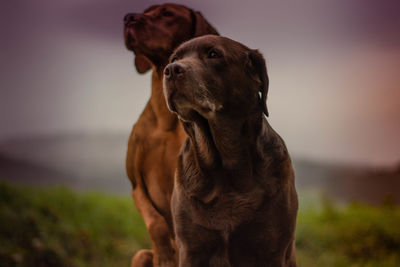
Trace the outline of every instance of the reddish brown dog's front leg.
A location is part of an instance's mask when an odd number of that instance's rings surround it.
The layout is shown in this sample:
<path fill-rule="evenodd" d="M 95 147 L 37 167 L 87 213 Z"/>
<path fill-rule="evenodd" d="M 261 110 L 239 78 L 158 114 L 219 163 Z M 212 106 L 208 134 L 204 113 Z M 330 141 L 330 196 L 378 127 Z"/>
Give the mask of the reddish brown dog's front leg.
<path fill-rule="evenodd" d="M 176 255 L 174 242 L 171 235 L 171 232 L 165 219 L 154 207 L 141 187 L 137 186 L 132 192 L 132 196 L 136 206 L 143 217 L 145 223 L 152 241 L 153 248 L 152 257 L 152 261 L 153 265 L 147 265 L 151 251 L 145 250 L 140 251 L 132 258 L 132 267 L 145 267 L 149 266 L 160 267 L 173 267 L 177 266 L 176 261 Z"/>
<path fill-rule="evenodd" d="M 132 267 L 152 267 L 153 265 L 153 251 L 144 249 L 139 251 L 132 257 L 131 266 Z"/>

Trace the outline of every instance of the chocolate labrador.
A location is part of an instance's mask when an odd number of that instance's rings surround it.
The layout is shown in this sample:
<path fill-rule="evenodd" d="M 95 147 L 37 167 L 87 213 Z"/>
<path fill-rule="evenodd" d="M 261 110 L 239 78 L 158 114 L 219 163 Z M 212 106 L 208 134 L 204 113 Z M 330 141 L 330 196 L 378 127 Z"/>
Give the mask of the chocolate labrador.
<path fill-rule="evenodd" d="M 216 30 L 208 23 L 200 13 L 183 6 L 174 4 L 153 5 L 140 14 L 127 14 L 124 19 L 124 34 L 126 47 L 134 52 L 136 69 L 140 73 L 144 73 L 151 68 L 153 70 L 151 96 L 143 112 L 134 126 L 129 141 L 126 162 L 127 173 L 132 185 L 132 195 L 136 206 L 143 217 L 152 241 L 153 251 L 145 250 L 140 251 L 132 258 L 132 266 L 176 266 L 176 257 L 170 207 L 170 202 L 173 186 L 173 177 L 177 162 L 177 158 L 180 148 L 186 137 L 185 133 L 175 114 L 171 113 L 167 108 L 162 91 L 162 83 L 163 71 L 168 62 L 169 56 L 179 44 L 194 37 L 209 34 L 217 34 Z"/>
<path fill-rule="evenodd" d="M 259 52 L 227 38 L 208 35 L 191 40 L 181 45 L 171 56 L 171 63 L 164 70 L 164 92 L 169 109 L 177 114 L 183 124 L 188 137 L 180 152 L 171 206 L 177 243 L 179 250 L 179 266 L 257 266 L 296 266 L 294 241 L 298 204 L 294 181 L 294 173 L 289 155 L 283 140 L 271 127 L 266 119 L 267 111 L 266 100 L 269 82 L 263 57 Z"/>

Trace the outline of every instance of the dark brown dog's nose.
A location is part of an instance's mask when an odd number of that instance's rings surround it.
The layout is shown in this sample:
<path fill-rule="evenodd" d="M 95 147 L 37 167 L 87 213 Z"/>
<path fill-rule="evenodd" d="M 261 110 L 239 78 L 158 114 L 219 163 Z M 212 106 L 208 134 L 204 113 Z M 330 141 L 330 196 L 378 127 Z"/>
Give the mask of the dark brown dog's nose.
<path fill-rule="evenodd" d="M 185 68 L 182 64 L 176 63 L 172 63 L 168 65 L 167 65 L 165 69 L 164 70 L 164 75 L 166 79 L 174 79 L 183 77 L 184 73 L 186 72 Z"/>
<path fill-rule="evenodd" d="M 132 22 L 140 20 L 139 19 L 140 14 L 134 13 L 129 13 L 125 15 L 124 20 L 124 24 L 127 25 Z"/>

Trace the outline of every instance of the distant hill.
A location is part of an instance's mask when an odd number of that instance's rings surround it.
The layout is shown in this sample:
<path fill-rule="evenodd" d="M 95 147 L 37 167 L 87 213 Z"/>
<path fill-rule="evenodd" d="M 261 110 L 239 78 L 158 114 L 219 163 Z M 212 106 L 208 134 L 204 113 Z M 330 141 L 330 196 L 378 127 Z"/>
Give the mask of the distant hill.
<path fill-rule="evenodd" d="M 8 140 L 0 143 L 0 179 L 25 183 L 36 184 L 55 184 L 66 185 L 73 188 L 81 190 L 100 190 L 115 193 L 123 193 L 129 194 L 130 190 L 130 184 L 125 172 L 125 154 L 127 141 L 128 137 L 121 134 L 99 134 L 93 135 L 75 134 L 75 135 L 23 138 Z"/>
<path fill-rule="evenodd" d="M 128 135 L 120 134 L 96 134 L 92 135 L 76 134 L 70 135 L 29 138 L 20 138 L 0 142 L 0 179 L 23 183 L 46 185 L 64 185 L 81 190 L 101 190 L 116 193 L 129 194 L 130 184 L 125 173 L 125 157 Z M 358 201 L 372 203 L 379 203 L 386 198 L 391 198 L 400 204 L 400 164 L 391 168 L 373 168 L 358 166 L 329 164 L 299 159 L 293 159 L 296 175 L 296 184 L 299 191 L 306 190 L 316 190 L 324 193 L 336 199 L 346 201 Z"/>
<path fill-rule="evenodd" d="M 331 164 L 314 162 L 305 160 L 294 160 L 294 164 L 296 176 L 296 186 L 301 189 L 317 189 L 336 199 L 347 202 L 354 201 L 376 204 L 382 203 L 382 201 L 386 201 L 393 200 L 400 204 L 400 164 L 389 168 L 385 167 L 378 168 L 370 167 Z"/>

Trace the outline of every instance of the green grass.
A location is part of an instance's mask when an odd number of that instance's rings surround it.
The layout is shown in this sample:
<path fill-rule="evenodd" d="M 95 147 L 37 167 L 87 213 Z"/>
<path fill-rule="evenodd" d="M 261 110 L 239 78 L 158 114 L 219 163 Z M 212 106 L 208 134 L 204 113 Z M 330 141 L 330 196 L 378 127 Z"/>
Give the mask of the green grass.
<path fill-rule="evenodd" d="M 0 266 L 129 266 L 131 256 L 140 248 L 148 248 L 150 244 L 142 219 L 135 209 L 130 197 L 112 196 L 101 193 L 76 193 L 68 189 L 56 188 L 38 188 L 15 186 L 0 183 Z M 306 199 L 300 193 L 301 199 L 297 230 L 297 255 L 299 266 L 344 266 L 400 266 L 400 209 L 394 205 L 389 203 L 381 207 L 373 207 L 359 204 L 343 205 L 339 206 L 323 198 L 313 197 Z"/>
<path fill-rule="evenodd" d="M 5 184 L 0 184 L 0 266 L 129 266 L 130 259 L 134 252 L 140 248 L 150 246 L 143 221 L 134 207 L 132 200 L 128 197 L 109 196 L 101 193 L 89 193 L 79 194 L 67 189 L 57 188 L 48 189 L 10 186 Z"/>
<path fill-rule="evenodd" d="M 378 266 L 400 266 L 400 209 L 390 200 L 379 207 L 368 206 L 363 204 L 355 203 L 348 205 L 335 205 L 329 199 L 323 198 L 319 198 L 319 208 L 312 204 L 311 206 L 301 205 L 297 223 L 296 240 L 299 266 L 369 266 L 373 267 Z"/>

